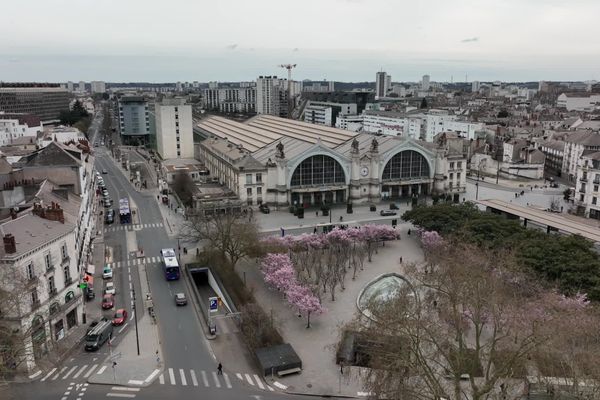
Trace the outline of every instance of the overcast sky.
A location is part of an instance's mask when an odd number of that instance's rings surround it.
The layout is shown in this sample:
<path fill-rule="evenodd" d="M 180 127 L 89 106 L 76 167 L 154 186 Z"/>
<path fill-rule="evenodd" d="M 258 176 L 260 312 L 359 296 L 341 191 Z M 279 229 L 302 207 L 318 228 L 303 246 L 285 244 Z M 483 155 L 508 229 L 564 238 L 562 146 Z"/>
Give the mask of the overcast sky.
<path fill-rule="evenodd" d="M 0 81 L 51 81 L 84 80 L 169 82 L 176 81 L 226 81 L 253 80 L 259 75 L 285 74 L 278 64 L 298 63 L 293 78 L 347 81 L 373 81 L 376 71 L 383 69 L 392 75 L 394 81 L 418 81 L 423 74 L 430 74 L 432 81 L 467 80 L 600 80 L 600 0 L 236 0 L 6 0 L 0 6 Z"/>

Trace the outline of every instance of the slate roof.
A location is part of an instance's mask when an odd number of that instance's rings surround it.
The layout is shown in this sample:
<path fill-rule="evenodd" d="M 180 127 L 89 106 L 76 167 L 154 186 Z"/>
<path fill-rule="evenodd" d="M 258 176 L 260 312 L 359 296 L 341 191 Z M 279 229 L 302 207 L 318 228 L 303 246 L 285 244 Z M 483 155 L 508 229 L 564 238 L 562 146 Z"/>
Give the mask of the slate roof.
<path fill-rule="evenodd" d="M 55 142 L 51 142 L 49 145 L 24 158 L 26 158 L 23 164 L 24 167 L 62 166 L 79 166 L 82 158 L 82 152 L 78 150 L 61 145 Z"/>

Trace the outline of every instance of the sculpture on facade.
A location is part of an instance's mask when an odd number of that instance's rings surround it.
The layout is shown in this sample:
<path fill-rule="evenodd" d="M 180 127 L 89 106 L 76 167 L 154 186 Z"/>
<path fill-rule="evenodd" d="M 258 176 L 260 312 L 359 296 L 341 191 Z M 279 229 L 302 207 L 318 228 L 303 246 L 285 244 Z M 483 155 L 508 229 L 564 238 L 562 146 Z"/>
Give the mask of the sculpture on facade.
<path fill-rule="evenodd" d="M 370 151 L 373 152 L 378 152 L 378 142 L 376 138 L 373 138 L 371 145 Z"/>
<path fill-rule="evenodd" d="M 351 145 L 351 152 L 354 154 L 358 154 L 359 152 L 359 143 L 357 139 L 355 137 Z"/>
<path fill-rule="evenodd" d="M 282 142 L 280 141 L 276 146 L 276 157 L 281 159 L 285 158 L 284 150 L 284 146 Z"/>

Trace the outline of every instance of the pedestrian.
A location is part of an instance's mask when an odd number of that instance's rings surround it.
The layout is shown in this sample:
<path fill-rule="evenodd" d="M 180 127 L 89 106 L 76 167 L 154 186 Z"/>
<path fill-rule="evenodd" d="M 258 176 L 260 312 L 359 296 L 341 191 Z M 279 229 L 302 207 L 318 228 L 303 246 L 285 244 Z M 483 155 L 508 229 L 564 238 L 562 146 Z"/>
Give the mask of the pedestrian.
<path fill-rule="evenodd" d="M 411 229 L 408 229 L 407 233 L 410 237 L 411 233 Z"/>
<path fill-rule="evenodd" d="M 317 228 L 315 227 L 313 231 L 313 234 L 316 234 L 317 232 Z"/>
<path fill-rule="evenodd" d="M 221 375 L 223 374 L 222 371 L 222 365 L 220 362 L 217 367 L 217 375 Z"/>
<path fill-rule="evenodd" d="M 281 235 L 281 237 L 284 237 L 285 235 L 285 231 L 283 227 L 280 227 Z"/>
<path fill-rule="evenodd" d="M 340 222 L 344 221 L 343 220 L 343 216 L 340 216 L 339 219 Z"/>
<path fill-rule="evenodd" d="M 185 246 L 183 249 L 184 254 L 187 255 L 187 249 Z"/>
<path fill-rule="evenodd" d="M 515 193 L 515 198 L 519 197 L 518 196 L 518 193 Z"/>
<path fill-rule="evenodd" d="M 316 213 L 316 217 L 320 216 L 319 215 L 319 211 L 317 209 Z"/>
<path fill-rule="evenodd" d="M 404 263 L 403 262 L 403 258 L 401 255 L 399 259 L 400 264 Z"/>

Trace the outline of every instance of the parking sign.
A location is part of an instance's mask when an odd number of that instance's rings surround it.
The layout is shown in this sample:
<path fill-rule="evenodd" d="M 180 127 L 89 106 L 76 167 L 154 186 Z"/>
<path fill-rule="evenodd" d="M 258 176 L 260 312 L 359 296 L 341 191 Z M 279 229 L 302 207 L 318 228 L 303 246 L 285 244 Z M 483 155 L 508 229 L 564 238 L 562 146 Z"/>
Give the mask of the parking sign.
<path fill-rule="evenodd" d="M 214 313 L 218 311 L 218 297 L 210 297 L 209 300 L 209 311 L 212 313 Z"/>

